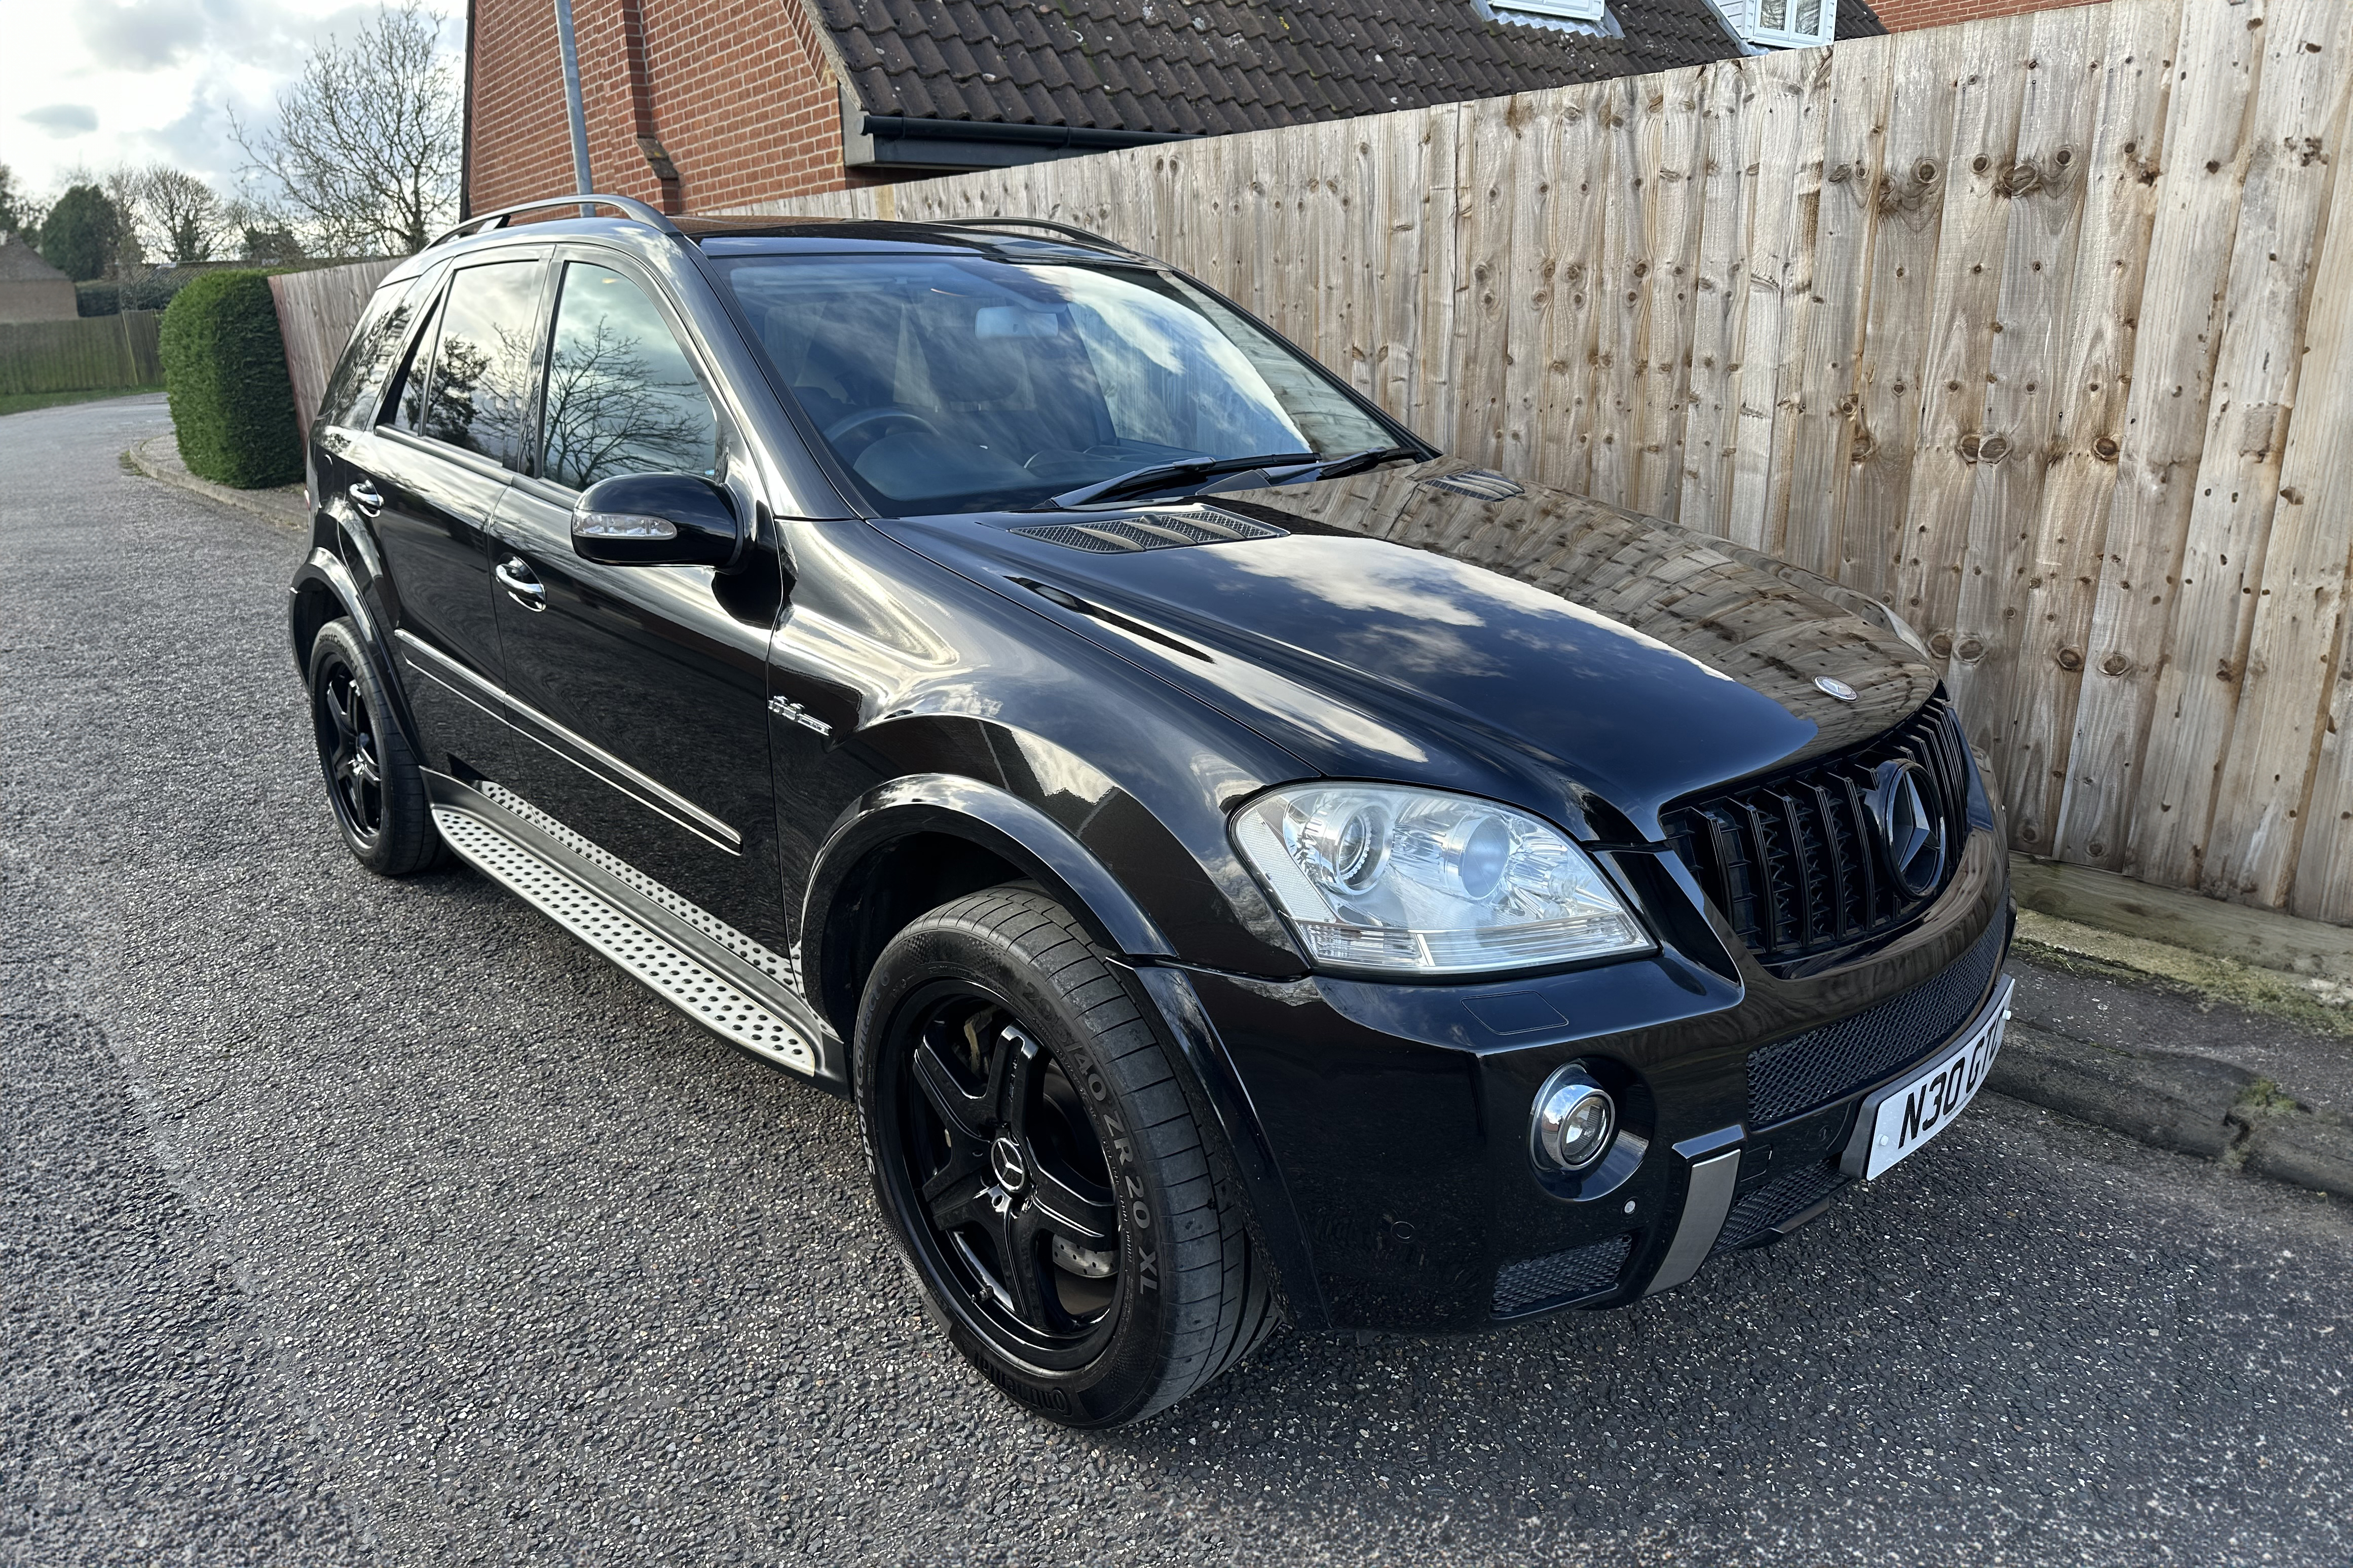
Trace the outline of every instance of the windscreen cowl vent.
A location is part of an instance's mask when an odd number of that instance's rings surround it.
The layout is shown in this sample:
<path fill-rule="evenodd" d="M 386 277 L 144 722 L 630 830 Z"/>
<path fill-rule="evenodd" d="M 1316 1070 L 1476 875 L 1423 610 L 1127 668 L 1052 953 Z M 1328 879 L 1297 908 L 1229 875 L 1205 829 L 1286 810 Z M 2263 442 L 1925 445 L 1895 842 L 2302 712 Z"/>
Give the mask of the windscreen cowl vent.
<path fill-rule="evenodd" d="M 1283 530 L 1208 508 L 1179 513 L 1169 512 L 1018 527 L 1010 531 L 1070 548 L 1098 553 L 1133 552 L 1189 545 L 1231 542 L 1287 536 Z"/>

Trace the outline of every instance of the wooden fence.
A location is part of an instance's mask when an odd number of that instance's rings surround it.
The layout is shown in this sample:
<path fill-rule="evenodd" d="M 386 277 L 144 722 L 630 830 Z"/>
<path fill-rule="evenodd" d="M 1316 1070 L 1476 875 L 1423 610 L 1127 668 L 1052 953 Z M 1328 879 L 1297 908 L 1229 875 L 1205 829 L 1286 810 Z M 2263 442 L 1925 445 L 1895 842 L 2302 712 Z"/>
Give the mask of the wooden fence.
<path fill-rule="evenodd" d="M 1057 218 L 1103 232 L 1198 274 L 1284 331 L 1407 423 L 1459 455 L 1767 549 L 1886 598 L 1932 638 L 1975 739 L 1997 760 L 2019 849 L 2317 918 L 2353 922 L 2353 688 L 2341 614 L 2353 542 L 2353 179 L 2337 180 L 2353 68 L 2353 5 L 2342 0 L 2116 0 L 1588 86 L 812 197 L 757 210 L 840 216 Z"/>
<path fill-rule="evenodd" d="M 160 312 L 128 311 L 112 316 L 0 324 L 0 394 L 32 394 L 159 385 L 164 381 L 158 348 Z"/>
<path fill-rule="evenodd" d="M 312 270 L 273 274 L 269 279 L 282 338 L 300 431 L 304 441 L 328 381 L 358 319 L 378 282 L 399 263 L 396 258 L 365 260 Z"/>

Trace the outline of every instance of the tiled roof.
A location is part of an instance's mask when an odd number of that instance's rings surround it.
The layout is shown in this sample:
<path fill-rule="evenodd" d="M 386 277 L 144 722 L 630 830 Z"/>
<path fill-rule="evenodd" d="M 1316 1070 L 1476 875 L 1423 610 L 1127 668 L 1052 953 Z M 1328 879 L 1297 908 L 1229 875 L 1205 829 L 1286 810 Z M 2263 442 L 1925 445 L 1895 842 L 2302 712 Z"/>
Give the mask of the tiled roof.
<path fill-rule="evenodd" d="M 67 275 L 40 257 L 30 242 L 22 235 L 0 231 L 0 281 L 66 280 Z"/>
<path fill-rule="evenodd" d="M 1489 20 L 1468 0 L 1293 0 L 1276 5 L 1236 0 L 810 0 L 835 41 L 869 114 L 1182 133 L 1221 133 L 1374 113 L 1660 70 L 1731 57 L 1738 48 L 1704 0 L 1612 0 L 1622 39 Z"/>

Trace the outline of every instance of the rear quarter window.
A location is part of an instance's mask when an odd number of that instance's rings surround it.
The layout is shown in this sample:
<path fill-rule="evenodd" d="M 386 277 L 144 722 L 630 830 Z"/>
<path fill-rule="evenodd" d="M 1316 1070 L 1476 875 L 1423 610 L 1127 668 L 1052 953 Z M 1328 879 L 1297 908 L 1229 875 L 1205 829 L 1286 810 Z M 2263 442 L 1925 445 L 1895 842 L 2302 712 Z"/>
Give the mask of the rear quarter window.
<path fill-rule="evenodd" d="M 369 301 L 324 392 L 318 416 L 320 423 L 364 429 L 374 423 L 376 405 L 390 376 L 402 342 L 426 296 L 421 277 L 413 277 L 382 285 Z"/>

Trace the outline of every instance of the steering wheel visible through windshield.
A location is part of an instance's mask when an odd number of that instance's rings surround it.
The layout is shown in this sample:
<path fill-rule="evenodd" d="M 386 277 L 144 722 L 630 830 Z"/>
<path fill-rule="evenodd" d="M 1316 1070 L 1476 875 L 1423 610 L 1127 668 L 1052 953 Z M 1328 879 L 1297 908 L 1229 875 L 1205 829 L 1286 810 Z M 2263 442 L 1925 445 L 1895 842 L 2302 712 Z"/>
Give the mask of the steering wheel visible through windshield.
<path fill-rule="evenodd" d="M 767 355 L 834 453 L 885 515 L 1018 509 L 1156 464 L 1282 454 L 1341 455 L 1392 447 L 1400 439 L 1321 372 L 1244 318 L 1181 279 L 1142 268 L 1005 261 L 980 256 L 834 254 L 728 258 L 721 265 Z"/>

